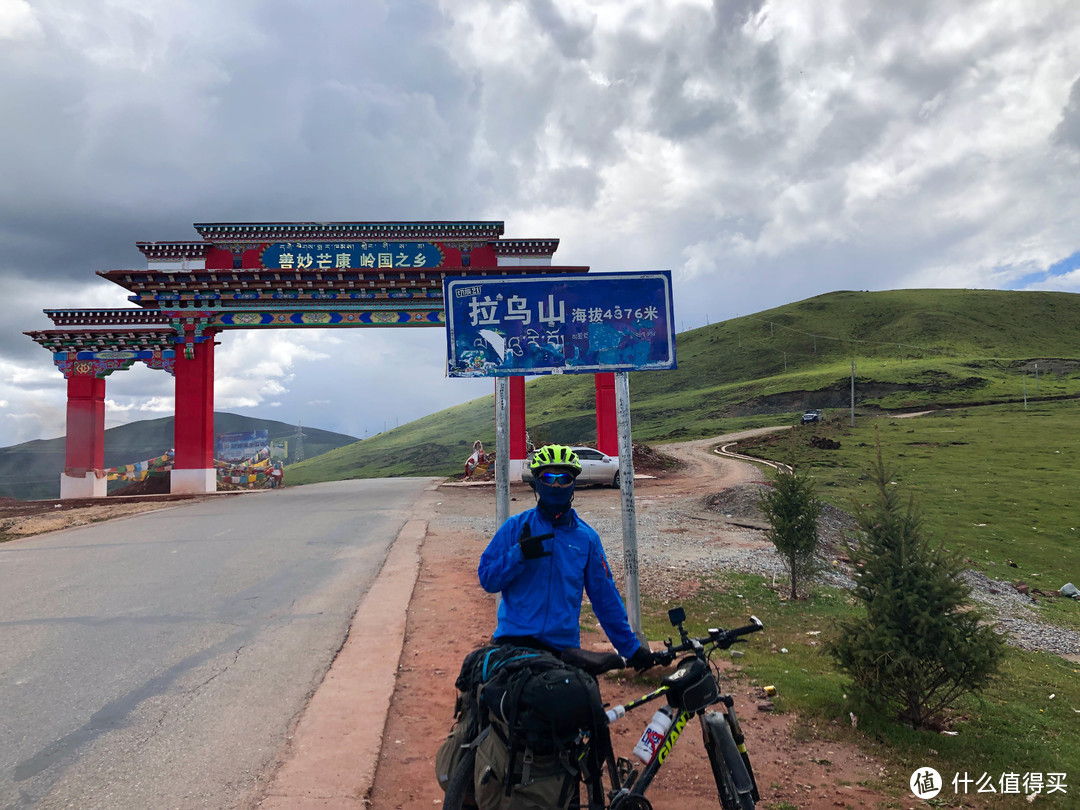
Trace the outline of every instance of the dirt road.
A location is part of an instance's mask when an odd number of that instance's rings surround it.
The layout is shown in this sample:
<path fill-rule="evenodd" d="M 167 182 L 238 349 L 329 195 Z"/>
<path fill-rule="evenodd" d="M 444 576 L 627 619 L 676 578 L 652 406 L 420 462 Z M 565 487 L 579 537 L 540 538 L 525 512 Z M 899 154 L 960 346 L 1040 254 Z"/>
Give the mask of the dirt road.
<path fill-rule="evenodd" d="M 494 489 L 441 486 L 422 547 L 419 574 L 408 610 L 405 641 L 373 786 L 366 804 L 377 809 L 437 807 L 443 796 L 434 779 L 434 753 L 450 728 L 454 694 L 453 682 L 465 653 L 488 640 L 494 627 L 494 597 L 483 592 L 476 580 L 476 565 L 494 526 Z M 785 801 L 798 808 L 875 807 L 881 795 L 860 783 L 883 778 L 883 765 L 852 746 L 793 738 L 794 717 L 758 710 L 759 690 L 728 660 L 726 686 L 736 698 L 763 796 L 763 806 Z M 717 440 L 702 440 L 661 448 L 685 462 L 682 470 L 660 478 L 636 480 L 638 511 L 644 517 L 698 511 L 704 496 L 729 486 L 762 480 L 762 474 L 753 466 L 719 458 L 711 452 Z M 649 793 L 656 808 L 717 808 L 716 790 L 698 731 L 686 734 Z M 619 515 L 619 494 L 616 490 L 592 489 L 580 491 L 574 506 L 592 525 Z M 683 530 L 707 533 L 713 542 L 742 544 L 766 542 L 744 528 L 692 520 L 693 527 L 666 525 L 668 539 L 679 537 Z M 606 700 L 614 703 L 639 696 L 652 687 L 648 678 L 629 679 L 606 676 L 600 685 Z M 649 717 L 629 717 L 612 727 L 616 753 L 627 757 Z M 514 486 L 512 513 L 533 506 L 533 494 L 525 487 Z M 599 628 L 584 628 L 583 647 L 610 649 Z M 643 575 L 643 590 L 650 580 Z"/>

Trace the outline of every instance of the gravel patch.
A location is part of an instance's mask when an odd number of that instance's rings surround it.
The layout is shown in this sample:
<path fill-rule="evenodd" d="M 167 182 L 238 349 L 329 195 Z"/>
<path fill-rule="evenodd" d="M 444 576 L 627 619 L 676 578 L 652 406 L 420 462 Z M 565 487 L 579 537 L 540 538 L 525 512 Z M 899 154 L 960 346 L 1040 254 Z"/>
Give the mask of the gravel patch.
<path fill-rule="evenodd" d="M 995 580 L 980 572 L 965 569 L 960 578 L 972 588 L 971 599 L 982 606 L 989 617 L 995 621 L 996 630 L 1009 633 L 1009 643 L 1024 650 L 1049 652 L 1061 655 L 1080 655 L 1080 632 L 1060 627 L 1043 621 L 1036 612 L 1034 599 L 1017 591 L 1013 585 L 1007 581 Z"/>
<path fill-rule="evenodd" d="M 757 504 L 762 484 L 744 484 L 701 498 L 637 498 L 636 509 L 639 577 L 642 591 L 662 599 L 679 599 L 693 593 L 705 575 L 720 571 L 733 571 L 779 581 L 786 575 L 783 560 L 765 536 L 763 519 Z M 972 588 L 971 599 L 984 610 L 998 632 L 1007 633 L 1009 643 L 1021 649 L 1064 655 L 1080 655 L 1080 633 L 1044 622 L 1031 598 L 1016 591 L 1012 584 L 966 569 L 961 579 Z M 854 537 L 856 525 L 853 516 L 827 504 L 823 510 L 820 532 L 823 567 L 817 581 L 834 588 L 853 589 L 855 585 L 844 550 L 844 541 Z M 589 502 L 574 504 L 578 512 L 600 535 L 616 581 L 622 583 L 624 576 L 621 508 Z M 475 517 L 441 514 L 438 521 L 452 528 L 475 532 L 479 538 L 490 538 L 495 529 L 494 516 Z"/>

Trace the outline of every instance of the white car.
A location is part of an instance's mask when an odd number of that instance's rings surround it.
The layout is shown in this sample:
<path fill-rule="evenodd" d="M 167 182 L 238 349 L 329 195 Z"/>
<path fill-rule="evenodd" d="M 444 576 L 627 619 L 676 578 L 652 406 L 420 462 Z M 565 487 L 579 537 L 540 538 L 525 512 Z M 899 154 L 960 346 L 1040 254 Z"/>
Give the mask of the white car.
<path fill-rule="evenodd" d="M 571 448 L 578 457 L 581 464 L 582 470 L 576 481 L 576 485 L 601 485 L 619 487 L 620 483 L 618 458 L 606 455 L 593 448 L 575 446 Z M 522 472 L 522 481 L 531 485 L 533 481 L 533 477 L 528 465 L 531 460 L 531 453 Z"/>

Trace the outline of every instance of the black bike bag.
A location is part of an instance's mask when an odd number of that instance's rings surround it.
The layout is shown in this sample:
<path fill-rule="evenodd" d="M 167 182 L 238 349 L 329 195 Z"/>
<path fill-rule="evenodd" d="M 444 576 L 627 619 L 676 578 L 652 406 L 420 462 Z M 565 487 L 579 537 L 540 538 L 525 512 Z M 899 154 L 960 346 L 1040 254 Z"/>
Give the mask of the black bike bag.
<path fill-rule="evenodd" d="M 662 683 L 668 687 L 667 698 L 669 705 L 686 712 L 694 713 L 703 709 L 717 701 L 719 694 L 716 680 L 707 663 L 694 656 L 683 659 L 674 672 L 662 678 Z"/>

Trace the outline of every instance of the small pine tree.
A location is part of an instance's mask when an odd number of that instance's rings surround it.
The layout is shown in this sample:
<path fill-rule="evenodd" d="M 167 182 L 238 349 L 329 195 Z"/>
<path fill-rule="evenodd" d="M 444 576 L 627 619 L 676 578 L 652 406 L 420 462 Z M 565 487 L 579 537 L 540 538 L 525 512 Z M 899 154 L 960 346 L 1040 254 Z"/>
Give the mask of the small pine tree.
<path fill-rule="evenodd" d="M 821 509 L 812 480 L 793 465 L 789 471 L 781 468 L 776 475 L 773 486 L 762 493 L 760 507 L 770 525 L 766 535 L 783 557 L 790 576 L 790 599 L 797 599 L 798 585 L 811 579 L 817 569 L 817 523 Z"/>
<path fill-rule="evenodd" d="M 828 652 L 841 669 L 853 679 L 854 693 L 874 708 L 916 728 L 937 728 L 943 712 L 964 694 L 978 692 L 994 677 L 1004 651 L 1004 642 L 966 602 L 971 590 L 958 579 L 962 569 L 958 557 L 931 543 L 922 533 L 921 516 L 913 498 L 904 506 L 883 462 L 879 443 L 876 463 L 868 473 L 875 493 L 871 505 L 855 509 L 860 532 L 857 544 L 849 549 L 857 568 L 855 596 L 864 606 L 866 614 L 840 623 L 840 636 L 828 644 Z"/>

